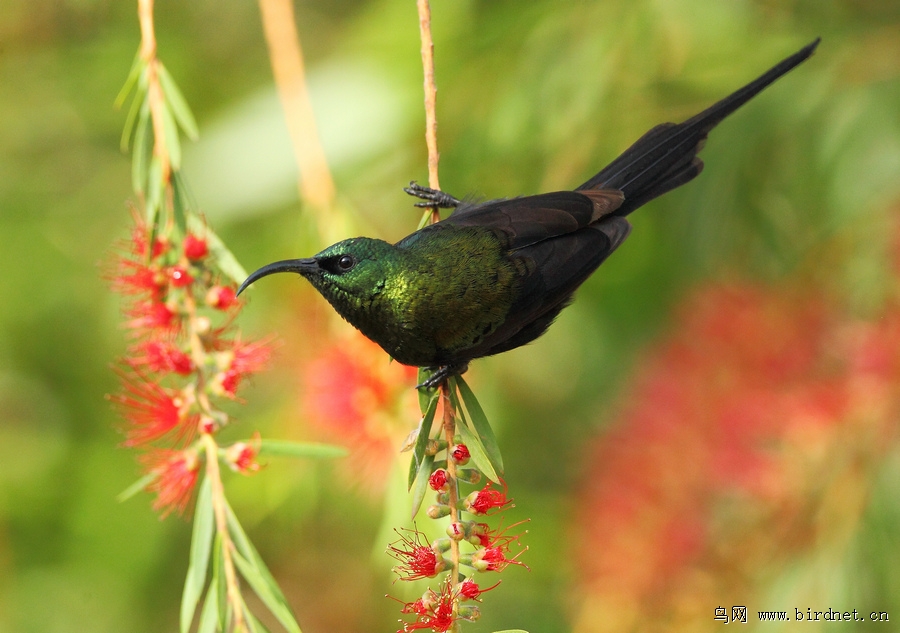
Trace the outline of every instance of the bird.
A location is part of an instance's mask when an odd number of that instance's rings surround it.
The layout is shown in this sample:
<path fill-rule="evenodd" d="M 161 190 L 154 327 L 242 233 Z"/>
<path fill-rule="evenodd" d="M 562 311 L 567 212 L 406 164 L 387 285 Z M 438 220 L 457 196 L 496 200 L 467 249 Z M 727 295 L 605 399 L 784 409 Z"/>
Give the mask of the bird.
<path fill-rule="evenodd" d="M 653 199 L 696 178 L 704 167 L 699 154 L 710 131 L 727 116 L 812 55 L 820 41 L 819 37 L 743 87 L 682 123 L 662 123 L 649 130 L 613 161 L 576 189 L 479 202 L 462 201 L 447 193 L 411 182 L 405 191 L 420 200 L 415 206 L 454 209 L 447 218 L 422 228 L 393 244 L 369 237 L 356 237 L 335 243 L 310 258 L 280 260 L 258 268 L 239 286 L 238 295 L 257 280 L 275 273 L 294 272 L 307 279 L 346 321 L 384 349 L 397 363 L 425 368 L 430 374 L 417 388 L 430 391 L 450 378 L 466 371 L 472 360 L 512 350 L 540 337 L 570 302 L 576 289 L 623 243 L 632 228 L 626 216 Z"/>

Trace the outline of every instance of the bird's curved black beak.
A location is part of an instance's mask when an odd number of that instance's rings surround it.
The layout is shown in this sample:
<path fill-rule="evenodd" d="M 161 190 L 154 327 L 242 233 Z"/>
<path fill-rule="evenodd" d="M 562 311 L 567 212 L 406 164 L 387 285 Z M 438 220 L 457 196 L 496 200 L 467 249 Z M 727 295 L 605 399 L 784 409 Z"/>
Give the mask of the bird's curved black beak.
<path fill-rule="evenodd" d="M 236 294 L 239 295 L 250 285 L 261 278 L 275 273 L 292 272 L 305 276 L 319 273 L 321 270 L 317 261 L 315 258 L 283 260 L 268 264 L 251 273 L 238 289 Z"/>

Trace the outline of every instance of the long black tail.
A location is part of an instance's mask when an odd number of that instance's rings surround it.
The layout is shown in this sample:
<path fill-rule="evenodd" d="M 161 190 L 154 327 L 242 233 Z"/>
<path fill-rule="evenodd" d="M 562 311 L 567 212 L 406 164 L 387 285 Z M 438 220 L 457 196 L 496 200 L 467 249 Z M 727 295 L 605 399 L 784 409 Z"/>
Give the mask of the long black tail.
<path fill-rule="evenodd" d="M 666 123 L 654 127 L 611 163 L 577 189 L 619 189 L 625 194 L 624 202 L 613 214 L 623 217 L 651 200 L 695 178 L 702 171 L 703 163 L 697 155 L 702 148 L 709 132 L 721 121 L 773 82 L 811 56 L 819 43 L 818 39 L 773 67 L 761 76 L 705 110 L 680 124 Z"/>

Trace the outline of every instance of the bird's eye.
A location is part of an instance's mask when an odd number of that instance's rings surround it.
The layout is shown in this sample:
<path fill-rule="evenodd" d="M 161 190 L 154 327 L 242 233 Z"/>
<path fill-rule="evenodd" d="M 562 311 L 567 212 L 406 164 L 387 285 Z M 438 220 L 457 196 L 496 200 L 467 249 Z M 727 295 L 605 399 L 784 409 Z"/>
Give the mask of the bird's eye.
<path fill-rule="evenodd" d="M 348 255 L 343 255 L 338 259 L 337 263 L 339 270 L 343 272 L 347 272 L 355 266 L 356 260 L 352 256 Z"/>

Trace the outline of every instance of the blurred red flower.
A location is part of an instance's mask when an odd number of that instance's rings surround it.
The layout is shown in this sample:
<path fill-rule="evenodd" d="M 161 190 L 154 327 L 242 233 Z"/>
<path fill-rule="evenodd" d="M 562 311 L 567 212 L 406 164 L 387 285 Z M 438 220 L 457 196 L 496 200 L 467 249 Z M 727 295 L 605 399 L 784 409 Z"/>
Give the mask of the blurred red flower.
<path fill-rule="evenodd" d="M 720 286 L 700 290 L 685 302 L 670 337 L 648 355 L 628 392 L 632 394 L 611 430 L 589 448 L 578 526 L 579 552 L 588 546 L 596 555 L 579 557 L 585 599 L 576 630 L 582 632 L 630 630 L 704 630 L 703 621 L 712 625 L 712 609 L 732 597 L 739 605 L 751 600 L 752 579 L 760 577 L 775 559 L 783 561 L 829 539 L 857 519 L 865 488 L 837 484 L 841 477 L 860 476 L 859 464 L 869 462 L 894 438 L 893 423 L 900 409 L 900 307 L 890 307 L 877 322 L 851 320 L 822 300 L 795 289 L 776 290 L 750 286 Z M 824 505 L 840 503 L 844 511 L 836 521 L 821 522 Z"/>

